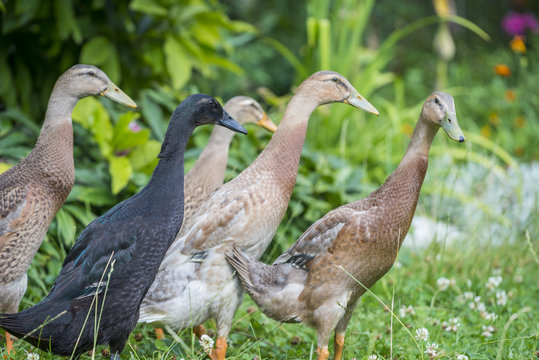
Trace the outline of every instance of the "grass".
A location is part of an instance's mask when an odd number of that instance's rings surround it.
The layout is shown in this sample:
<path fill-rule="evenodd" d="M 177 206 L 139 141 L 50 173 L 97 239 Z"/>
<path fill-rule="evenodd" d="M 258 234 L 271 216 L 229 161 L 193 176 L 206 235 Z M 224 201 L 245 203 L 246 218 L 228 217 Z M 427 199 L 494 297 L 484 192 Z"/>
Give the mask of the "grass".
<path fill-rule="evenodd" d="M 537 240 L 525 235 L 516 242 L 508 242 L 495 246 L 474 246 L 472 238 L 444 246 L 444 242 L 434 242 L 425 249 L 402 248 L 397 267 L 395 267 L 363 296 L 347 331 L 344 358 L 366 359 L 372 354 L 381 359 L 389 359 L 391 353 L 394 359 L 429 358 L 424 352 L 427 342 L 439 344 L 437 358 L 456 358 L 457 354 L 465 354 L 471 359 L 536 359 L 539 341 L 539 311 L 538 307 L 539 289 L 537 274 L 539 266 Z M 229 341 L 228 359 L 281 359 L 316 358 L 316 338 L 314 330 L 300 324 L 280 324 L 264 316 L 255 306 L 251 299 L 246 296 L 242 305 L 236 315 Z M 180 341 L 175 341 L 169 333 L 163 341 L 155 339 L 152 326 L 139 326 L 132 334 L 122 357 L 132 359 L 205 358 L 202 349 L 187 329 L 179 334 Z M 26 359 L 31 357 L 26 352 L 40 354 L 41 358 L 57 358 L 18 341 L 15 347 L 17 352 L 11 359 Z M 470 307 L 480 302 L 484 304 L 486 313 L 495 314 L 496 318 L 492 320 L 484 319 L 486 314 Z M 419 328 L 426 328 L 429 332 L 428 341 L 415 340 L 414 336 Z M 443 327 L 453 318 L 457 318 L 460 325 L 452 332 Z M 449 280 L 446 290 L 439 282 L 442 277 Z M 489 337 L 485 332 L 489 325 L 494 329 Z M 505 305 L 500 294 L 503 290 L 507 298 Z M 389 310 L 392 306 L 397 319 L 393 319 Z M 503 280 L 494 288 L 498 276 Z M 215 325 L 209 322 L 207 328 L 212 329 Z M 3 348 L 0 355 L 6 355 Z"/>

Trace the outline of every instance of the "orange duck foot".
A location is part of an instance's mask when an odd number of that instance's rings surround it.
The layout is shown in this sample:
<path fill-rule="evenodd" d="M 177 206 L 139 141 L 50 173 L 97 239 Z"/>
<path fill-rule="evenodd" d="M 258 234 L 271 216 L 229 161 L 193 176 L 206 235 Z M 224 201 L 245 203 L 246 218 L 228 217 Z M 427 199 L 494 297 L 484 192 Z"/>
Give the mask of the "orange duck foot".
<path fill-rule="evenodd" d="M 334 360 L 340 360 L 342 356 L 344 345 L 345 335 L 343 334 L 335 334 L 334 345 L 335 353 Z"/>
<path fill-rule="evenodd" d="M 318 356 L 317 360 L 327 360 L 329 357 L 329 351 L 327 347 L 328 346 L 321 348 L 317 348 L 317 352 Z"/>
<path fill-rule="evenodd" d="M 155 328 L 154 331 L 156 338 L 160 340 L 165 338 L 164 332 L 163 329 L 159 328 Z"/>

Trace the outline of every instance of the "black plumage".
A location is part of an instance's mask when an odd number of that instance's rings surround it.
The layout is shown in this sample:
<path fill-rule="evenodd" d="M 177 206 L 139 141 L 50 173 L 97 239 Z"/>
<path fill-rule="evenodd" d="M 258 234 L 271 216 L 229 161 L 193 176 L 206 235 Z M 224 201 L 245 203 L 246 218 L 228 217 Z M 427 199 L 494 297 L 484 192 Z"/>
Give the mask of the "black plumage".
<path fill-rule="evenodd" d="M 41 302 L 17 314 L 0 314 L 0 327 L 36 346 L 59 355 L 79 354 L 90 349 L 96 344 L 109 344 L 113 358 L 123 350 L 130 333 L 137 323 L 140 303 L 154 279 L 159 266 L 166 252 L 179 230 L 183 220 L 183 200 L 184 154 L 187 141 L 196 126 L 210 123 L 222 125 L 246 134 L 242 127 L 226 113 L 215 99 L 206 95 L 198 94 L 187 97 L 174 111 L 159 155 L 160 159 L 149 183 L 137 194 L 113 207 L 103 215 L 91 222 L 79 237 L 65 259 L 60 273 L 49 293 Z"/>

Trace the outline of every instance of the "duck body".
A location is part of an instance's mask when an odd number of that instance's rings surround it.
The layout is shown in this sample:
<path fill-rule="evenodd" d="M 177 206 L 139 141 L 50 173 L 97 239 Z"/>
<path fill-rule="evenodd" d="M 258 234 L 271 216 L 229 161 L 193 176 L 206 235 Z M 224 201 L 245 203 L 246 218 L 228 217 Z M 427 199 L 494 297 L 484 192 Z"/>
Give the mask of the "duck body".
<path fill-rule="evenodd" d="M 27 283 L 27 270 L 45 235 L 52 220 L 65 201 L 74 184 L 75 176 L 73 157 L 73 132 L 71 120 L 71 113 L 78 100 L 84 97 L 94 95 L 102 95 L 128 106 L 136 107 L 135 103 L 115 85 L 108 78 L 100 69 L 89 65 L 75 65 L 69 69 L 57 80 L 50 98 L 44 122 L 36 145 L 27 157 L 0 175 L 0 312 L 13 313 L 18 311 L 20 301 L 25 292 Z M 8 353 L 11 348 L 10 336 L 7 336 Z"/>
<path fill-rule="evenodd" d="M 167 249 L 173 241 L 182 223 L 183 217 L 183 157 L 187 141 L 195 126 L 210 123 L 227 124 L 240 130 L 245 131 L 225 113 L 215 99 L 203 94 L 189 96 L 178 106 L 173 115 L 162 146 L 159 162 L 149 183 L 137 194 L 115 206 L 102 216 L 92 221 L 79 237 L 65 259 L 60 273 L 46 298 L 36 305 L 17 314 L 0 314 L 0 326 L 19 337 L 26 336 L 25 340 L 45 350 L 61 355 L 79 354 L 92 348 L 96 344 L 110 344 L 111 357 L 116 357 L 122 350 L 131 331 L 137 323 L 140 303 L 151 284 Z M 47 323 L 36 332 L 31 331 Z"/>
<path fill-rule="evenodd" d="M 318 339 L 318 359 L 325 360 L 329 357 L 328 344 L 331 332 L 335 331 L 335 359 L 340 359 L 343 351 L 345 332 L 359 297 L 388 271 L 392 266 L 414 215 L 420 191 L 428 165 L 428 153 L 434 136 L 441 125 L 454 140 L 465 141 L 454 115 L 453 97 L 444 93 L 434 93 L 426 102 L 406 153 L 396 170 L 390 175 L 382 186 L 365 198 L 333 210 L 309 227 L 305 233 L 283 254 L 270 266 L 260 263 L 238 247 L 226 255 L 231 264 L 237 271 L 244 288 L 266 315 L 278 321 L 287 322 L 302 322 L 317 329 Z"/>
<path fill-rule="evenodd" d="M 376 112 L 375 108 L 360 96 L 344 77 L 334 72 L 325 71 L 316 73 L 302 83 L 287 107 L 283 119 L 268 145 L 252 164 L 235 178 L 218 189 L 200 207 L 194 215 L 195 222 L 183 227 L 176 241 L 169 250 L 162 264 L 157 278 L 141 306 L 140 322 L 153 322 L 178 329 L 201 324 L 212 317 L 216 320 L 218 337 L 215 351 L 209 354 L 212 359 L 224 359 L 227 346 L 226 339 L 229 333 L 235 311 L 241 302 L 242 292 L 240 283 L 224 257 L 234 244 L 256 259 L 261 256 L 270 242 L 286 210 L 296 179 L 302 149 L 310 115 L 318 106 L 331 102 L 347 102 L 352 98 L 355 106 Z M 176 285 L 170 289 L 161 284 L 168 282 Z"/>

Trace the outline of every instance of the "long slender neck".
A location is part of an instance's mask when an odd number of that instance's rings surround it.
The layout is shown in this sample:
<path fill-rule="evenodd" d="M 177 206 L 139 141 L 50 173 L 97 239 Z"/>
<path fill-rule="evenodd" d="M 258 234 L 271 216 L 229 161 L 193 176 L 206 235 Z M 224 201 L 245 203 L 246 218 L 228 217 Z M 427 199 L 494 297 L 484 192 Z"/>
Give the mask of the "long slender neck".
<path fill-rule="evenodd" d="M 34 156 L 45 157 L 49 157 L 54 161 L 67 161 L 72 164 L 73 162 L 73 136 L 71 114 L 79 98 L 66 90 L 64 81 L 61 77 L 55 85 L 49 100 L 44 122 L 41 129 L 34 151 Z"/>
<path fill-rule="evenodd" d="M 301 153 L 305 138 L 309 118 L 312 112 L 320 105 L 320 101 L 314 96 L 309 96 L 308 91 L 303 91 L 300 86 L 297 94 L 290 100 L 282 120 L 277 130 L 269 143 L 264 150 L 250 167 L 249 171 L 264 172 L 268 173 L 272 178 L 284 185 L 290 195 L 296 180 Z"/>
<path fill-rule="evenodd" d="M 194 125 L 190 122 L 177 119 L 172 119 L 167 132 L 161 150 L 159 163 L 155 169 L 149 182 L 144 189 L 142 189 L 139 196 L 144 199 L 143 203 L 150 207 L 148 210 L 153 216 L 170 216 L 173 214 L 181 214 L 180 225 L 183 218 L 184 194 L 184 156 L 186 144 L 194 129 Z"/>

